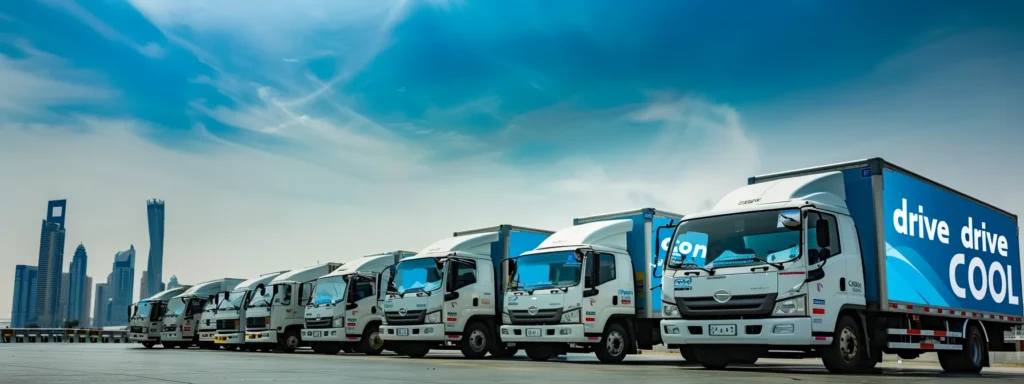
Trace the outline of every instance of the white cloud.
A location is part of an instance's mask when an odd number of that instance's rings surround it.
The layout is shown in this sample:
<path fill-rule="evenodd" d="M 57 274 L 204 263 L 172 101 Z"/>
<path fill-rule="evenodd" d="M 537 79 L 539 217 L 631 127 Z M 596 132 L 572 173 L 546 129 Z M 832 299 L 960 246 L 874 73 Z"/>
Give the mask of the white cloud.
<path fill-rule="evenodd" d="M 41 2 L 49 6 L 60 9 L 72 15 L 106 38 L 129 46 L 141 54 L 151 58 L 159 58 L 163 56 L 165 52 L 164 48 L 157 44 L 152 42 L 141 44 L 118 31 L 75 2 L 70 0 L 41 0 Z"/>
<path fill-rule="evenodd" d="M 25 54 L 20 58 L 13 58 L 0 54 L 0 95 L 0 117 L 6 118 L 38 116 L 42 108 L 81 103 L 96 103 L 108 100 L 117 95 L 116 91 L 102 86 L 97 74 L 73 69 L 63 59 L 41 51 L 22 41 L 17 41 L 14 45 Z"/>

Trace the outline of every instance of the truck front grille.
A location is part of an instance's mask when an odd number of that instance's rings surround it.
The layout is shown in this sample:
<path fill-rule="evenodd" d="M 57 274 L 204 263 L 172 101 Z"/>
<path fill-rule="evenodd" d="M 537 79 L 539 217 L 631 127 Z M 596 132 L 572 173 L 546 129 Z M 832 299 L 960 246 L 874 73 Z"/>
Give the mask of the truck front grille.
<path fill-rule="evenodd" d="M 135 333 L 140 333 L 144 332 L 144 328 L 140 326 L 131 326 L 130 328 L 130 332 Z"/>
<path fill-rule="evenodd" d="M 702 297 L 676 297 L 676 303 L 683 319 L 706 319 L 743 317 L 754 318 L 770 316 L 776 300 L 777 293 L 734 296 L 724 303 L 719 303 L 712 296 Z"/>
<path fill-rule="evenodd" d="M 163 331 L 166 332 L 173 332 L 177 330 L 177 326 L 175 325 L 164 325 L 163 327 Z"/>
<path fill-rule="evenodd" d="M 534 314 L 530 314 L 528 310 L 509 310 L 509 316 L 512 324 L 521 325 L 534 325 L 559 324 L 563 313 L 563 308 L 551 308 L 549 309 L 540 309 Z"/>
<path fill-rule="evenodd" d="M 263 329 L 267 326 L 265 317 L 250 317 L 246 319 L 246 325 L 247 329 Z"/>
<path fill-rule="evenodd" d="M 331 328 L 332 318 L 326 318 L 318 320 L 314 318 L 305 318 L 305 324 L 306 328 Z"/>
<path fill-rule="evenodd" d="M 231 319 L 220 319 L 216 321 L 216 329 L 219 331 L 233 331 L 238 329 L 235 326 L 235 321 L 237 320 Z"/>
<path fill-rule="evenodd" d="M 404 315 L 400 315 L 398 311 L 389 311 L 385 312 L 385 315 L 388 325 L 400 325 L 423 324 L 425 320 L 426 310 L 410 310 Z"/>

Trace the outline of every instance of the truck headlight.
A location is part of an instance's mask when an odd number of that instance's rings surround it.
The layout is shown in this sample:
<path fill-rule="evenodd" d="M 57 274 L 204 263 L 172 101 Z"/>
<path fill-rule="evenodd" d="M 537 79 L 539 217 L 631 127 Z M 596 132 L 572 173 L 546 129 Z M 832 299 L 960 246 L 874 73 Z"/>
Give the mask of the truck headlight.
<path fill-rule="evenodd" d="M 580 310 L 576 309 L 570 311 L 563 314 L 561 318 L 561 323 L 580 323 Z"/>
<path fill-rule="evenodd" d="M 680 313 L 678 308 L 676 305 L 663 302 L 663 313 L 665 317 L 676 318 L 680 317 Z"/>
<path fill-rule="evenodd" d="M 776 303 L 773 313 L 776 316 L 806 316 L 806 296 L 802 296 L 800 297 L 781 300 Z"/>
<path fill-rule="evenodd" d="M 502 315 L 502 324 L 512 324 L 510 316 L 508 313 L 503 312 Z"/>
<path fill-rule="evenodd" d="M 433 311 L 435 312 L 428 313 L 425 318 L 425 322 L 430 324 L 441 323 L 441 311 Z"/>
<path fill-rule="evenodd" d="M 340 328 L 345 327 L 345 318 L 343 317 L 334 318 L 332 324 L 334 328 Z"/>

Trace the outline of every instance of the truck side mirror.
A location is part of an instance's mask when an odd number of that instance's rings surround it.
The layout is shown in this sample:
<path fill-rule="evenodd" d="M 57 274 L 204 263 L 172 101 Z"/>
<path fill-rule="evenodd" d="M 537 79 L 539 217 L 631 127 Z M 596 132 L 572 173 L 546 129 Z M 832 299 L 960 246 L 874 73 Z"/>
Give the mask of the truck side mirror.
<path fill-rule="evenodd" d="M 825 248 L 830 246 L 830 235 L 829 231 L 830 229 L 828 221 L 823 218 L 819 218 L 816 222 L 816 232 L 817 242 L 818 248 Z"/>

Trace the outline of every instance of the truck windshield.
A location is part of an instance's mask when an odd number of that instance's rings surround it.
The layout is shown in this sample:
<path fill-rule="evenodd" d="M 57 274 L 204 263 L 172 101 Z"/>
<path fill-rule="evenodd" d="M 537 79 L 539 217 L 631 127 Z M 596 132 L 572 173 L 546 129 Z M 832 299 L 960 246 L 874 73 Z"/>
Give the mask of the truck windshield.
<path fill-rule="evenodd" d="M 173 316 L 180 316 L 184 311 L 186 307 L 186 298 L 172 298 L 168 303 L 167 308 L 166 315 Z"/>
<path fill-rule="evenodd" d="M 150 314 L 153 307 L 153 303 L 146 301 L 144 301 L 137 304 L 136 315 L 140 317 L 149 317 Z"/>
<path fill-rule="evenodd" d="M 516 271 L 512 278 L 512 282 L 509 289 L 514 290 L 527 290 L 568 287 L 577 285 L 580 281 L 582 264 L 575 259 L 574 251 L 561 251 L 521 256 L 515 259 Z"/>
<path fill-rule="evenodd" d="M 222 300 L 218 306 L 218 310 L 232 310 L 240 308 L 245 299 L 247 291 L 237 291 L 231 292 L 227 300 Z"/>
<path fill-rule="evenodd" d="M 320 279 L 316 282 L 316 286 L 313 294 L 313 298 L 311 302 L 313 305 L 334 304 L 344 300 L 347 285 L 346 276 L 333 276 Z"/>
<path fill-rule="evenodd" d="M 780 263 L 793 260 L 800 256 L 801 234 L 800 229 L 791 229 L 783 224 L 787 217 L 794 215 L 800 215 L 800 211 L 789 209 L 752 212 L 682 221 L 675 230 L 675 244 L 669 264 L 670 268 L 681 269 L 704 268 L 715 268 L 770 263 Z"/>
<path fill-rule="evenodd" d="M 210 313 L 214 312 L 217 308 L 220 302 L 224 301 L 224 294 L 226 294 L 222 292 L 217 294 L 215 298 L 206 302 L 203 308 L 203 313 Z"/>
<path fill-rule="evenodd" d="M 262 295 L 259 290 L 254 291 L 251 299 L 249 303 L 248 302 L 248 307 L 269 307 L 273 295 L 272 286 L 265 286 Z"/>
<path fill-rule="evenodd" d="M 442 284 L 443 267 L 436 258 L 424 258 L 398 262 L 396 269 L 394 279 L 394 286 L 399 294 L 418 292 L 430 292 L 439 289 Z"/>
<path fill-rule="evenodd" d="M 288 283 L 282 283 L 280 284 L 275 284 L 276 291 L 273 295 L 272 303 L 275 304 L 287 305 L 291 305 L 292 293 L 292 285 Z M 275 291 L 275 288 L 270 291 Z"/>

